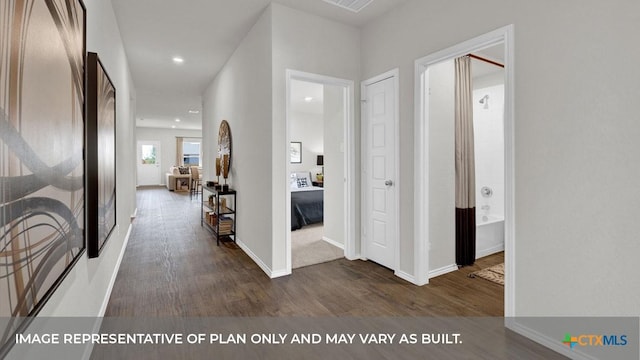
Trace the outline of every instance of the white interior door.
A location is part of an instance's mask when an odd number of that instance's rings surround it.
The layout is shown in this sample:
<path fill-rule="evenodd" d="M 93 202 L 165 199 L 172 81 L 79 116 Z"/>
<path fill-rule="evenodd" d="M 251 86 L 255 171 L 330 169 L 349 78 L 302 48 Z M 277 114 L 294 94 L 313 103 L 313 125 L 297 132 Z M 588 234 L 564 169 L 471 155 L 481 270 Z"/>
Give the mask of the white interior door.
<path fill-rule="evenodd" d="M 379 81 L 365 84 L 363 93 L 365 97 L 363 108 L 365 137 L 365 164 L 363 176 L 365 180 L 365 218 L 364 241 L 365 256 L 369 259 L 394 270 L 396 266 L 395 262 L 397 248 L 396 185 L 395 143 L 396 121 L 396 81 L 394 77 L 388 77 Z"/>
<path fill-rule="evenodd" d="M 161 178 L 161 147 L 159 141 L 137 141 L 137 185 L 141 186 L 158 185 L 162 183 Z"/>

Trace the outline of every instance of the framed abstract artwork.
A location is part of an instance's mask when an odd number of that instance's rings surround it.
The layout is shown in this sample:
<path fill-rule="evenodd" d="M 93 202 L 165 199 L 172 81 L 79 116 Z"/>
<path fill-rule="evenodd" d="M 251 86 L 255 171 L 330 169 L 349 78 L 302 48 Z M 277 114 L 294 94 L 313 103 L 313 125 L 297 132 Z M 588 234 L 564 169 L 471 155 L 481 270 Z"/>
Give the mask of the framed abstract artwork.
<path fill-rule="evenodd" d="M 115 228 L 116 222 L 116 165 L 115 142 L 116 107 L 116 90 L 97 54 L 90 51 L 87 56 L 87 93 L 86 152 L 87 244 L 89 258 L 98 257 L 107 240 Z"/>
<path fill-rule="evenodd" d="M 290 142 L 290 162 L 293 163 L 302 163 L 302 147 L 301 142 Z"/>
<path fill-rule="evenodd" d="M 9 321 L 0 324 L 0 358 L 4 357 L 12 344 L 12 334 L 26 327 L 30 318 L 38 313 L 85 251 L 84 231 L 85 227 L 84 169 L 83 160 L 84 134 L 86 9 L 81 0 L 3 0 L 0 9 L 0 77 L 0 262 L 0 317 Z"/>

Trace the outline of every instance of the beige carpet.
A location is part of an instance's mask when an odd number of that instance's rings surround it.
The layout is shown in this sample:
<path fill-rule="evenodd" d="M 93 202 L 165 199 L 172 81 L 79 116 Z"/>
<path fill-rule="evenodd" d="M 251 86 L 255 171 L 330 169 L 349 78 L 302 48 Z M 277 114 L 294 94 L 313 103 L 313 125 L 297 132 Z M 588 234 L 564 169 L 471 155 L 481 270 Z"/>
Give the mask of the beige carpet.
<path fill-rule="evenodd" d="M 473 278 L 478 277 L 485 279 L 498 284 L 504 285 L 504 263 L 502 263 L 497 265 L 468 274 L 470 275 L 468 276 Z"/>
<path fill-rule="evenodd" d="M 341 249 L 323 240 L 323 224 L 315 224 L 317 225 L 306 226 L 301 229 L 291 232 L 292 254 L 292 269 L 326 262 L 338 259 L 344 257 L 344 251 Z"/>

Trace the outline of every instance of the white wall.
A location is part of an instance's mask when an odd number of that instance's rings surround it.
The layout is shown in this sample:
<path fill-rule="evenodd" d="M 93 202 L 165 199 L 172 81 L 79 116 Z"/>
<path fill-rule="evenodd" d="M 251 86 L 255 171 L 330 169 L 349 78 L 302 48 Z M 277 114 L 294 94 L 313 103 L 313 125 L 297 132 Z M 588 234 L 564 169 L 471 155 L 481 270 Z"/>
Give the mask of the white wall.
<path fill-rule="evenodd" d="M 429 272 L 455 265 L 455 136 L 455 76 L 454 61 L 450 60 L 429 67 L 429 87 L 430 91 L 429 102 L 429 166 L 437 170 L 429 173 L 429 190 L 430 194 L 429 217 L 431 246 L 429 256 Z M 404 241 L 401 256 L 401 268 L 408 273 L 413 274 L 413 253 L 408 257 L 404 256 L 411 247 L 411 241 Z M 401 239 L 407 239 L 405 234 L 404 225 L 401 229 Z M 403 224 L 407 220 L 401 220 Z"/>
<path fill-rule="evenodd" d="M 117 271 L 118 261 L 130 223 L 130 216 L 135 212 L 135 180 L 126 174 L 135 174 L 134 125 L 134 120 L 131 116 L 132 99 L 136 95 L 130 75 L 126 57 L 110 0 L 84 0 L 87 10 L 87 50 L 98 53 L 117 90 L 116 153 L 117 159 L 117 228 L 102 250 L 100 257 L 91 259 L 84 255 L 41 311 L 40 316 L 97 316 L 101 315 L 108 300 L 111 282 Z"/>
<path fill-rule="evenodd" d="M 98 317 L 104 315 L 111 291 L 124 249 L 131 223 L 131 216 L 135 211 L 135 175 L 136 171 L 135 154 L 135 91 L 122 41 L 110 0 L 84 0 L 87 12 L 87 51 L 97 52 L 103 64 L 116 88 L 116 158 L 116 189 L 117 193 L 116 204 L 117 221 L 115 230 L 107 241 L 98 258 L 89 259 L 86 252 L 79 260 L 39 313 L 39 317 L 51 316 L 56 317 Z M 10 353 L 9 358 L 46 358 L 41 354 L 32 353 L 26 354 Z M 81 355 L 86 349 L 78 346 L 76 355 Z M 57 353 L 53 352 L 48 353 L 48 357 L 55 358 Z M 87 332 L 93 329 L 82 329 Z"/>
<path fill-rule="evenodd" d="M 222 120 L 227 120 L 230 126 L 232 142 L 232 157 L 229 184 L 238 191 L 237 203 L 237 229 L 238 239 L 247 252 L 253 254 L 265 271 L 270 271 L 272 253 L 271 249 L 272 205 L 271 190 L 272 160 L 272 94 L 271 8 L 267 8 L 205 92 L 203 99 L 203 136 L 204 180 L 215 179 L 215 161 L 219 126 Z"/>
<path fill-rule="evenodd" d="M 636 64 L 640 62 L 640 48 L 635 46 L 640 2 L 619 0 L 605 3 L 593 0 L 541 1 L 536 2 L 497 0 L 478 2 L 458 0 L 438 3 L 414 0 L 368 24 L 362 31 L 362 74 L 365 79 L 393 67 L 400 67 L 400 114 L 402 195 L 400 208 L 413 209 L 413 165 L 414 63 L 416 59 L 509 24 L 515 24 L 515 162 L 516 166 L 515 311 L 517 316 L 560 315 L 638 315 L 640 311 L 640 283 L 621 275 L 636 273 L 636 254 L 640 253 L 640 222 L 636 221 L 640 192 L 637 179 L 640 175 L 640 164 L 637 160 L 640 131 L 635 98 L 640 91 Z M 413 216 L 402 216 L 401 243 L 413 242 Z M 411 244 L 402 247 L 404 259 L 411 256 L 413 248 Z"/>
<path fill-rule="evenodd" d="M 272 3 L 265 11 L 236 51 L 205 92 L 203 107 L 203 140 L 205 144 L 205 178 L 210 174 L 213 160 L 208 153 L 214 153 L 217 142 L 217 128 L 222 119 L 229 120 L 233 139 L 232 184 L 239 192 L 238 219 L 238 235 L 245 248 L 264 270 L 275 276 L 286 273 L 286 214 L 286 192 L 289 185 L 289 176 L 286 169 L 289 162 L 289 145 L 286 138 L 286 68 L 358 81 L 359 75 L 359 31 L 355 28 Z"/>
<path fill-rule="evenodd" d="M 98 53 L 117 90 L 116 138 L 117 174 L 117 210 L 117 227 L 108 240 L 98 258 L 89 259 L 86 253 L 79 260 L 39 313 L 38 317 L 79 317 L 98 317 L 104 314 L 112 286 L 126 242 L 127 233 L 131 223 L 130 218 L 135 211 L 135 178 L 126 174 L 135 174 L 135 140 L 134 136 L 135 92 L 122 42 L 110 0 L 84 0 L 87 12 L 87 50 Z M 44 358 L 43 354 L 37 353 L 22 354 L 10 353 L 9 358 Z M 81 355 L 86 349 L 78 346 L 76 355 Z M 48 357 L 56 357 L 54 351 L 49 353 Z"/>
<path fill-rule="evenodd" d="M 136 141 L 159 141 L 161 145 L 161 184 L 165 184 L 166 179 L 165 175 L 168 171 L 170 167 L 176 165 L 176 153 L 177 149 L 176 144 L 176 137 L 195 138 L 200 138 L 202 135 L 202 131 L 198 130 L 170 129 L 138 127 L 136 129 Z"/>
<path fill-rule="evenodd" d="M 285 242 L 287 229 L 286 222 L 286 192 L 289 180 L 286 168 L 288 160 L 288 146 L 286 138 L 286 69 L 290 69 L 351 80 L 358 82 L 360 74 L 360 32 L 356 28 L 272 3 L 271 5 L 273 38 L 272 97 L 273 108 L 271 128 L 272 144 L 272 169 L 271 173 L 272 232 L 271 239 L 273 246 L 273 270 L 282 272 L 286 270 L 286 257 Z M 359 107 L 356 107 L 355 119 L 359 119 Z M 359 133 L 359 121 L 357 121 L 355 133 Z M 356 90 L 356 100 L 360 95 Z M 359 224 L 355 224 L 355 228 L 359 229 Z M 355 146 L 359 150 L 359 143 Z"/>
<path fill-rule="evenodd" d="M 345 112 L 344 95 L 345 91 L 343 87 L 328 85 L 324 87 L 324 145 L 325 149 L 324 158 L 325 167 L 324 194 L 324 237 L 340 244 L 345 244 L 344 233 L 346 216 L 344 210 L 345 195 L 344 190 L 344 181 L 345 177 L 344 170 L 344 124 Z"/>
<path fill-rule="evenodd" d="M 504 161 L 504 70 L 473 79 L 473 115 L 475 155 L 476 203 L 476 214 L 489 214 L 504 217 L 505 190 L 504 175 L 505 168 Z M 484 197 L 481 192 L 481 188 L 486 186 L 493 190 L 493 195 L 489 197 Z M 485 95 L 489 95 L 487 109 L 479 102 Z M 489 205 L 489 209 L 482 208 Z"/>
<path fill-rule="evenodd" d="M 322 155 L 324 152 L 324 121 L 323 114 L 315 114 L 296 112 L 291 114 L 290 135 L 291 142 L 302 142 L 302 163 L 299 164 L 291 163 L 291 171 L 300 172 L 310 172 L 312 181 L 316 180 L 316 173 L 321 172 L 321 167 L 317 166 L 317 155 Z"/>

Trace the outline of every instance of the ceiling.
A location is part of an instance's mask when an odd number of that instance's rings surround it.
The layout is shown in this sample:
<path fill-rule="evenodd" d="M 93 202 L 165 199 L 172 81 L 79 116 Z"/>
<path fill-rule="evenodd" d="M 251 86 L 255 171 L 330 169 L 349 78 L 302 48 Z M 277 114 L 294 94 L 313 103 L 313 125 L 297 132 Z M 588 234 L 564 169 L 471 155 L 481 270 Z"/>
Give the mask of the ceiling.
<path fill-rule="evenodd" d="M 295 114 L 322 115 L 324 111 L 324 103 L 323 99 L 324 95 L 324 85 L 322 84 L 297 80 L 292 80 L 291 83 L 290 96 L 291 112 Z"/>
<path fill-rule="evenodd" d="M 263 0 L 112 0 L 136 90 L 137 113 L 136 124 L 140 127 L 151 127 L 187 129 L 201 129 L 201 119 L 202 94 L 271 1 Z M 403 0 L 375 0 L 357 14 L 320 0 L 273 0 L 280 4 L 358 27 L 407 1 Z M 175 64 L 171 59 L 178 56 L 184 59 L 183 64 Z"/>
<path fill-rule="evenodd" d="M 504 64 L 504 44 L 498 44 L 481 50 L 473 52 L 473 54 L 498 63 Z M 474 77 L 480 77 L 499 72 L 503 72 L 505 70 L 498 66 L 472 58 L 473 73 Z"/>

